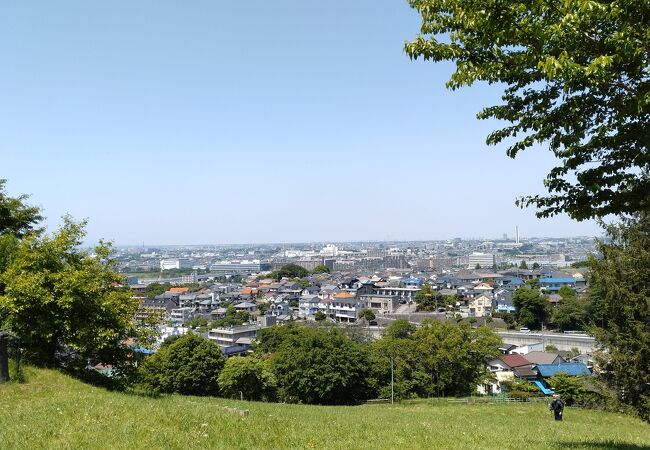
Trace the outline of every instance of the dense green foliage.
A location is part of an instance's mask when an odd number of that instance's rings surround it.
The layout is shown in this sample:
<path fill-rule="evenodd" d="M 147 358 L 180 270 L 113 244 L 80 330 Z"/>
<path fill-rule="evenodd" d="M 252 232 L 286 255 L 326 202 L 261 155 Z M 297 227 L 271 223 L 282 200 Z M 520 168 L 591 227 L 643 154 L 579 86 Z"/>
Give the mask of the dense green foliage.
<path fill-rule="evenodd" d="M 21 195 L 17 197 L 10 197 L 5 191 L 6 180 L 0 178 L 0 235 L 10 235 L 20 239 L 28 233 L 33 231 L 35 227 L 43 218 L 39 207 L 26 204 L 27 195 Z"/>
<path fill-rule="evenodd" d="M 559 373 L 548 379 L 548 383 L 553 389 L 555 393 L 560 395 L 566 404 L 567 406 L 578 405 L 588 405 L 592 403 L 597 396 L 597 394 L 588 388 L 588 380 L 584 377 L 570 376 L 563 372 L 559 372 Z"/>
<path fill-rule="evenodd" d="M 382 398 L 391 397 L 391 363 L 393 367 L 394 395 L 398 398 L 459 395 L 467 395 L 474 391 L 477 385 L 483 381 L 487 375 L 484 361 L 487 356 L 496 356 L 501 339 L 485 326 L 473 330 L 466 322 L 459 325 L 434 321 L 426 322 L 418 329 L 404 320 L 397 320 L 389 327 L 384 338 L 370 344 L 370 369 L 369 386 Z"/>
<path fill-rule="evenodd" d="M 411 337 L 416 330 L 417 329 L 415 325 L 411 323 L 406 319 L 397 319 L 390 324 L 386 329 L 384 334 L 387 337 L 395 339 L 405 339 Z"/>
<path fill-rule="evenodd" d="M 330 273 L 330 268 L 322 264 L 317 266 L 312 270 L 312 274 Z"/>
<path fill-rule="evenodd" d="M 429 284 L 424 284 L 420 290 L 415 296 L 415 301 L 417 305 L 416 311 L 436 311 L 438 307 L 442 307 L 446 306 L 447 302 L 444 296 L 438 292 L 433 290 Z"/>
<path fill-rule="evenodd" d="M 512 298 L 513 305 L 516 309 L 516 318 L 519 323 L 533 329 L 539 329 L 543 323 L 547 322 L 549 313 L 549 305 L 548 301 L 541 293 L 538 289 L 527 287 L 519 287 L 514 292 Z"/>
<path fill-rule="evenodd" d="M 161 294 L 167 291 L 172 287 L 170 283 L 152 283 L 147 285 L 145 289 L 145 293 L 148 298 L 152 299 Z"/>
<path fill-rule="evenodd" d="M 325 406 L 248 402 L 220 398 L 165 395 L 155 398 L 130 395 L 94 388 L 52 371 L 34 369 L 27 367 L 28 384 L 0 384 L 0 410 L 10 413 L 0 414 L 0 443 L 6 449 L 81 449 L 103 447 L 126 449 L 277 449 L 450 449 L 579 449 L 583 450 L 626 449 L 642 450 L 650 447 L 650 434 L 641 420 L 622 414 L 572 408 L 566 412 L 564 423 L 554 424 L 546 403 L 477 404 L 469 405 L 446 401 L 417 400 L 393 405 Z M 248 416 L 242 417 L 231 409 L 248 410 Z"/>
<path fill-rule="evenodd" d="M 218 379 L 219 386 L 221 390 L 221 395 L 234 398 L 242 397 L 248 400 L 265 400 L 270 401 L 275 399 L 276 384 L 275 377 L 272 371 L 268 360 L 263 360 L 254 356 L 243 357 L 239 356 L 235 356 L 227 359 Z"/>
<path fill-rule="evenodd" d="M 284 265 L 280 268 L 269 273 L 268 274 L 259 276 L 260 279 L 266 278 L 270 278 L 278 281 L 283 278 L 294 279 L 299 279 L 295 281 L 297 281 L 309 275 L 309 271 L 303 267 L 292 263 Z"/>
<path fill-rule="evenodd" d="M 606 346 L 609 352 L 604 375 L 619 392 L 622 400 L 635 408 L 645 420 L 650 421 L 650 215 L 642 214 L 619 225 L 607 226 L 608 241 L 599 242 L 597 247 L 602 256 L 601 260 L 593 257 L 589 260 L 591 279 L 590 295 L 594 303 L 595 337 Z"/>
<path fill-rule="evenodd" d="M 188 395 L 217 395 L 219 391 L 218 378 L 226 360 L 222 355 L 220 347 L 208 339 L 190 333 L 180 337 L 160 349 L 151 356 L 144 360 L 139 369 L 139 380 L 147 388 L 158 392 L 187 394 Z"/>
<path fill-rule="evenodd" d="M 577 331 L 582 331 L 587 330 L 590 322 L 589 315 L 590 301 L 585 298 L 579 298 L 574 295 L 562 298 L 553 309 L 551 319 L 553 324 L 562 331 L 570 330 Z"/>
<path fill-rule="evenodd" d="M 376 314 L 371 310 L 373 309 L 365 308 L 361 311 L 360 310 L 358 317 L 364 319 L 368 322 L 374 321 L 376 318 Z"/>
<path fill-rule="evenodd" d="M 211 322 L 210 325 L 211 328 L 225 327 L 241 325 L 250 321 L 250 313 L 246 311 L 240 310 L 236 310 L 233 305 L 229 305 L 226 309 L 225 315 L 222 319 L 218 319 Z"/>
<path fill-rule="evenodd" d="M 138 307 L 137 300 L 132 299 L 129 290 L 118 285 L 123 281 L 115 272 L 115 262 L 110 259 L 111 247 L 101 242 L 94 250 L 96 256 L 92 256 L 78 249 L 84 235 L 84 225 L 66 219 L 61 229 L 54 236 L 40 235 L 26 235 L 17 245 L 9 263 L 0 278 L 5 287 L 5 293 L 0 299 L 0 308 L 3 312 L 5 326 L 21 338 L 21 344 L 29 361 L 43 365 L 72 364 L 72 358 L 84 367 L 88 360 L 116 365 L 126 362 L 129 351 L 121 342 L 126 338 L 136 336 L 133 319 Z"/>
<path fill-rule="evenodd" d="M 530 196 L 519 200 L 519 205 L 536 205 L 540 217 L 566 212 L 576 220 L 615 214 L 632 213 L 650 209 L 650 138 L 650 34 L 650 2 L 636 0 L 516 1 L 474 0 L 409 0 L 410 5 L 422 16 L 421 34 L 404 47 L 411 58 L 455 62 L 455 70 L 446 86 L 455 89 L 481 81 L 505 86 L 501 104 L 485 108 L 478 116 L 482 119 L 495 119 L 511 123 L 487 137 L 488 145 L 509 142 L 507 154 L 514 158 L 520 151 L 541 144 L 546 144 L 561 162 L 546 175 L 545 183 L 549 196 Z"/>
<path fill-rule="evenodd" d="M 291 322 L 282 326 L 273 326 L 259 330 L 258 335 L 253 345 L 256 353 L 265 354 L 273 353 L 277 351 L 283 343 L 293 337 L 300 335 L 302 327 L 295 323 Z"/>
<path fill-rule="evenodd" d="M 473 329 L 466 323 L 456 324 L 435 321 L 425 324 L 416 331 L 412 337 L 417 343 L 417 347 L 421 356 L 421 367 L 428 379 L 426 390 L 429 395 L 467 395 L 473 392 L 478 384 L 482 382 L 487 374 L 485 366 L 485 358 L 489 356 L 494 357 L 500 354 L 498 350 L 501 340 L 493 331 L 486 327 L 480 327 Z"/>
<path fill-rule="evenodd" d="M 85 222 L 77 223 L 66 217 L 61 228 L 50 236 L 34 228 L 42 219 L 39 208 L 25 204 L 26 196 L 11 197 L 4 193 L 5 180 L 0 180 L 0 328 L 4 328 L 19 337 L 24 358 L 30 362 L 41 365 L 57 365 L 80 374 L 88 364 L 100 363 L 113 365 L 119 375 L 131 371 L 135 357 L 133 351 L 123 343 L 126 338 L 136 338 L 139 344 L 147 345 L 150 335 L 147 323 L 137 327 L 133 319 L 138 308 L 138 301 L 131 298 L 130 291 L 122 285 L 124 280 L 116 274 L 116 265 L 110 244 L 100 242 L 92 254 L 79 249 L 85 235 Z"/>
<path fill-rule="evenodd" d="M 278 398 L 283 401 L 293 403 L 297 402 L 315 404 L 353 404 L 370 397 L 365 382 L 368 370 L 367 352 L 361 345 L 353 342 L 335 329 L 298 328 L 297 334 L 289 333 L 270 359 L 277 380 Z"/>

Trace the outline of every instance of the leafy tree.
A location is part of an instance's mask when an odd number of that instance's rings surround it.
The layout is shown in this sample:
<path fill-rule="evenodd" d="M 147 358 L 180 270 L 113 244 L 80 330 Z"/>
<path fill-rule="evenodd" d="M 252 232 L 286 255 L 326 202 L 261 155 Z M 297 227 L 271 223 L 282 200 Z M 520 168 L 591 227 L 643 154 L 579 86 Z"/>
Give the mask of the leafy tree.
<path fill-rule="evenodd" d="M 145 287 L 145 293 L 148 299 L 152 299 L 161 294 L 168 291 L 172 287 L 170 283 L 151 283 Z"/>
<path fill-rule="evenodd" d="M 480 327 L 473 329 L 466 323 L 455 324 L 435 321 L 428 321 L 414 333 L 412 338 L 416 341 L 420 359 L 421 370 L 427 375 L 427 382 L 424 388 L 428 395 L 467 395 L 474 391 L 477 385 L 484 381 L 488 374 L 485 365 L 485 357 L 490 356 L 495 357 L 500 354 L 498 348 L 502 340 L 491 330 L 486 327 Z"/>
<path fill-rule="evenodd" d="M 222 395 L 226 396 L 239 398 L 240 394 L 246 399 L 255 401 L 264 400 L 268 401 L 274 399 L 276 385 L 275 378 L 266 361 L 254 356 L 240 357 L 242 356 L 235 356 L 227 359 L 225 364 L 220 373 L 218 380 Z"/>
<path fill-rule="evenodd" d="M 530 278 L 525 281 L 525 286 L 532 289 L 536 289 L 539 290 L 540 288 L 540 282 L 539 278 Z"/>
<path fill-rule="evenodd" d="M 475 270 L 479 270 L 481 269 L 481 265 L 478 263 L 477 263 L 474 268 Z"/>
<path fill-rule="evenodd" d="M 23 237 L 28 233 L 34 231 L 35 225 L 39 223 L 43 218 L 39 207 L 29 205 L 25 203 L 29 196 L 23 194 L 17 197 L 9 197 L 5 191 L 6 180 L 0 178 L 0 235 L 10 235 L 19 239 Z"/>
<path fill-rule="evenodd" d="M 604 375 L 618 391 L 622 401 L 632 406 L 645 421 L 650 421 L 650 214 L 643 213 L 618 225 L 607 226 L 608 241 L 599 241 L 596 248 L 603 258 L 590 257 L 589 262 L 591 290 L 590 295 L 594 302 L 595 332 L 596 339 L 608 348 L 608 356 Z"/>
<path fill-rule="evenodd" d="M 520 269 L 528 269 L 528 268 L 527 264 L 525 260 L 522 260 L 519 266 Z"/>
<path fill-rule="evenodd" d="M 562 300 L 575 299 L 577 296 L 575 291 L 569 287 L 565 285 L 560 287 L 558 294 L 561 298 Z"/>
<path fill-rule="evenodd" d="M 376 318 L 375 314 L 372 310 L 368 308 L 364 308 L 362 311 L 361 310 L 358 317 L 361 318 L 359 319 L 363 318 L 368 322 L 374 321 Z"/>
<path fill-rule="evenodd" d="M 535 270 L 540 269 L 540 267 L 539 263 L 535 262 L 534 264 L 533 262 L 532 269 Z"/>
<path fill-rule="evenodd" d="M 553 309 L 551 319 L 554 324 L 562 330 L 585 330 L 589 323 L 589 314 L 590 304 L 589 300 L 577 297 L 576 292 L 567 286 L 562 286 L 558 293 L 561 299 Z"/>
<path fill-rule="evenodd" d="M 258 334 L 253 344 L 253 347 L 256 353 L 265 354 L 276 352 L 285 341 L 296 336 L 300 335 L 302 327 L 293 322 L 281 325 L 276 325 L 259 330 Z"/>
<path fill-rule="evenodd" d="M 306 328 L 297 328 L 298 333 L 287 337 L 271 358 L 273 370 L 277 380 L 279 399 L 286 402 L 298 402 L 312 404 L 352 404 L 367 398 L 369 391 L 366 381 L 368 373 L 368 358 L 366 352 L 362 346 L 351 341 L 335 329 Z"/>
<path fill-rule="evenodd" d="M 500 382 L 501 386 L 507 393 L 509 398 L 521 399 L 525 401 L 530 398 L 535 397 L 539 397 L 543 395 L 539 389 L 529 381 L 519 379 L 515 379 L 512 381 L 504 381 Z"/>
<path fill-rule="evenodd" d="M 582 261 L 578 261 L 571 264 L 571 267 L 574 268 L 583 268 L 588 267 L 588 261 L 586 260 Z"/>
<path fill-rule="evenodd" d="M 397 319 L 390 324 L 386 329 L 384 333 L 386 337 L 389 337 L 395 339 L 403 339 L 410 338 L 416 330 L 416 326 L 412 324 L 406 319 Z"/>
<path fill-rule="evenodd" d="M 204 317 L 200 316 L 198 316 L 189 320 L 186 324 L 187 327 L 194 328 L 207 327 L 208 325 L 208 319 Z"/>
<path fill-rule="evenodd" d="M 241 325 L 250 321 L 250 312 L 239 310 L 241 311 L 236 310 L 233 305 L 229 305 L 226 309 L 225 317 L 211 322 L 210 326 L 213 328 L 236 326 Z M 199 324 L 199 326 L 205 326 L 200 324 Z"/>
<path fill-rule="evenodd" d="M 541 294 L 539 290 L 527 287 L 519 287 L 514 292 L 512 298 L 513 305 L 516 309 L 516 315 L 518 322 L 532 329 L 539 329 L 543 323 L 547 322 L 549 310 L 549 304 L 546 298 Z"/>
<path fill-rule="evenodd" d="M 538 216 L 545 217 L 565 212 L 577 220 L 614 214 L 626 214 L 650 209 L 650 167 L 648 130 L 650 126 L 650 41 L 646 32 L 650 27 L 650 3 L 637 1 L 577 1 L 551 2 L 536 0 L 525 2 L 497 2 L 485 0 L 408 0 L 422 17 L 421 34 L 404 47 L 412 59 L 455 62 L 455 71 L 446 85 L 453 90 L 480 81 L 505 86 L 501 104 L 485 108 L 478 117 L 482 119 L 493 118 L 511 123 L 487 137 L 488 144 L 511 142 L 506 154 L 514 158 L 520 151 L 545 143 L 561 162 L 549 172 L 544 182 L 549 196 L 529 196 L 518 200 L 518 205 L 536 205 Z"/>
<path fill-rule="evenodd" d="M 326 266 L 322 264 L 317 266 L 312 270 L 312 274 L 330 273 L 330 269 Z"/>
<path fill-rule="evenodd" d="M 415 300 L 417 304 L 416 311 L 436 311 L 439 306 L 443 306 L 447 304 L 445 297 L 440 293 L 436 291 L 434 292 L 429 284 L 424 284 L 420 290 L 415 296 Z"/>
<path fill-rule="evenodd" d="M 309 271 L 303 267 L 295 264 L 286 264 L 281 267 L 276 273 L 276 279 L 279 280 L 283 278 L 303 278 L 309 275 Z"/>
<path fill-rule="evenodd" d="M 549 384 L 557 394 L 561 396 L 568 406 L 575 405 L 583 405 L 588 403 L 593 396 L 593 394 L 589 389 L 585 378 L 581 376 L 570 376 L 563 372 L 560 372 L 547 380 Z"/>
<path fill-rule="evenodd" d="M 327 317 L 327 316 L 324 312 L 320 311 L 317 311 L 314 315 L 314 319 L 317 321 L 324 321 Z"/>
<path fill-rule="evenodd" d="M 184 394 L 189 395 L 217 395 L 219 391 L 218 378 L 226 360 L 222 355 L 220 347 L 211 341 L 191 333 L 177 339 L 170 344 L 162 347 L 153 355 L 144 360 L 139 369 L 141 383 L 148 388 L 159 392 Z"/>
<path fill-rule="evenodd" d="M 76 223 L 65 217 L 63 226 L 53 235 L 27 235 L 19 242 L 5 271 L 0 274 L 0 283 L 4 284 L 4 295 L 0 296 L 0 317 L 4 317 L 4 326 L 20 337 L 27 359 L 32 363 L 49 366 L 64 364 L 69 368 L 86 365 L 88 360 L 121 366 L 132 352 L 121 343 L 127 337 L 138 337 L 133 319 L 140 303 L 132 298 L 128 289 L 120 287 L 123 280 L 115 271 L 116 263 L 111 257 L 112 251 L 109 244 L 101 243 L 94 249 L 94 257 L 79 249 L 85 234 L 84 223 Z"/>
<path fill-rule="evenodd" d="M 390 398 L 393 391 L 395 399 L 403 399 L 417 397 L 423 397 L 427 395 L 426 387 L 428 383 L 428 377 L 419 363 L 422 356 L 417 345 L 417 342 L 409 338 L 394 338 L 389 335 L 381 339 L 371 343 L 369 347 L 369 367 L 368 384 L 374 396 L 380 398 Z M 391 386 L 391 363 L 393 367 L 393 386 Z"/>

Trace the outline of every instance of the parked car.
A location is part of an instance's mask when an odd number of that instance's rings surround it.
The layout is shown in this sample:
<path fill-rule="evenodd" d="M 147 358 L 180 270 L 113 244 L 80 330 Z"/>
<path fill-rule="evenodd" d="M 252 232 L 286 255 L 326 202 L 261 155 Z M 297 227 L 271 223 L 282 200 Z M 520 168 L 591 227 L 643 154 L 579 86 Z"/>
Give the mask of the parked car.
<path fill-rule="evenodd" d="M 530 329 L 527 327 L 522 327 L 518 330 L 522 333 L 530 333 Z"/>

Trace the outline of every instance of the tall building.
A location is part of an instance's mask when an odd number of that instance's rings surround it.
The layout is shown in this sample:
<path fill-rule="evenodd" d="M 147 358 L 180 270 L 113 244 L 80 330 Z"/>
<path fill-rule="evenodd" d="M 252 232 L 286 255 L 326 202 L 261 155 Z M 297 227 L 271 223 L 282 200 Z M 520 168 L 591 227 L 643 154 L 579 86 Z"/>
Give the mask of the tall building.
<path fill-rule="evenodd" d="M 491 253 L 483 253 L 475 252 L 470 254 L 468 258 L 468 267 L 471 269 L 475 268 L 478 264 L 482 268 L 487 269 L 491 269 L 496 263 L 496 259 L 495 254 Z"/>

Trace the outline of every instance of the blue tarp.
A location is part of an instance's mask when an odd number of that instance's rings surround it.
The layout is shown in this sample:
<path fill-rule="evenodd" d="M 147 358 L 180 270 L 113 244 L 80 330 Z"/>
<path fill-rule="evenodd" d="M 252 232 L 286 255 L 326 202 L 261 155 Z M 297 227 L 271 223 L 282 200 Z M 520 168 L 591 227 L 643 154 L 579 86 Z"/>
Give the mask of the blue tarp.
<path fill-rule="evenodd" d="M 550 395 L 554 393 L 554 391 L 545 387 L 540 380 L 536 380 L 535 379 L 534 384 L 538 386 L 541 391 L 546 395 Z"/>

